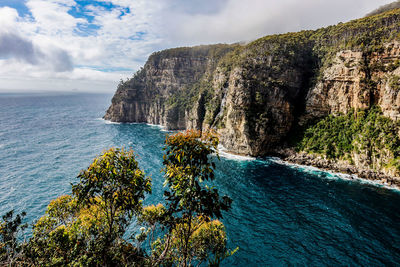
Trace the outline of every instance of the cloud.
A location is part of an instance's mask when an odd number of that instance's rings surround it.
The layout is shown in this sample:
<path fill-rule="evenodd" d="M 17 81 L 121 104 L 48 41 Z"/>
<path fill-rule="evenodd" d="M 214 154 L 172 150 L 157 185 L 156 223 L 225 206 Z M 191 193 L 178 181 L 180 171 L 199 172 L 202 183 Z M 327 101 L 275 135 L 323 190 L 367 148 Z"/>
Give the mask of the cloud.
<path fill-rule="evenodd" d="M 43 52 L 42 53 L 42 49 L 34 45 L 33 45 L 32 41 L 22 38 L 22 37 L 12 33 L 0 33 L 0 57 L 8 59 L 12 58 L 23 61 L 32 65 L 37 65 L 48 66 L 52 71 L 58 72 L 71 71 L 73 67 L 72 61 L 68 53 L 64 50 L 58 48 L 52 47 Z"/>
<path fill-rule="evenodd" d="M 120 79 L 132 75 L 146 60 L 152 52 L 172 47 L 214 43 L 228 43 L 252 40 L 270 34 L 307 29 L 313 29 L 361 17 L 377 7 L 388 3 L 393 0 L 301 0 L 190 0 L 108 0 L 86 1 L 62 0 L 33 0 L 19 1 L 27 8 L 23 12 L 6 6 L 0 1 L 0 85 L 12 88 L 22 87 L 33 88 L 46 87 L 45 80 L 49 81 L 48 89 L 61 88 L 63 84 L 67 87 L 90 90 L 107 89 L 111 92 L 116 89 L 112 86 Z"/>
<path fill-rule="evenodd" d="M 57 48 L 53 48 L 45 59 L 49 61 L 55 72 L 61 72 L 72 71 L 73 69 L 73 64 L 70 56 L 65 50 Z"/>
<path fill-rule="evenodd" d="M 33 65 L 38 64 L 38 57 L 42 56 L 41 52 L 37 51 L 34 47 L 31 41 L 28 41 L 14 34 L 10 33 L 4 33 L 0 35 L 0 57 L 13 57 L 27 62 Z"/>
<path fill-rule="evenodd" d="M 177 11 L 180 13 L 183 13 L 192 15 L 207 14 L 205 15 L 217 14 L 223 10 L 229 2 L 229 0 L 193 0 L 189 1 L 185 0 L 172 0 L 174 1 L 170 1 L 169 9 Z"/>

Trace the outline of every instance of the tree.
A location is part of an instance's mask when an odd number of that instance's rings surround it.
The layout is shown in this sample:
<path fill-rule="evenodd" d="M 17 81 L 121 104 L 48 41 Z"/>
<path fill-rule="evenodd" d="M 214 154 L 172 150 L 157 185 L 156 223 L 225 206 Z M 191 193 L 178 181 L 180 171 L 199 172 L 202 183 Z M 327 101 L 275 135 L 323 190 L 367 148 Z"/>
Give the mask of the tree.
<path fill-rule="evenodd" d="M 92 223 L 88 223 L 88 219 L 94 212 L 90 211 L 82 212 L 75 198 L 69 195 L 64 195 L 50 202 L 44 215 L 33 225 L 33 235 L 26 247 L 25 257 L 31 262 L 31 265 L 40 266 L 72 265 L 75 263 L 81 263 L 86 261 L 81 258 L 87 253 L 87 241 L 90 235 L 89 233 Z M 81 216 L 85 213 L 85 217 Z"/>
<path fill-rule="evenodd" d="M 45 214 L 34 226 L 33 236 L 27 246 L 27 257 L 36 265 L 60 265 L 121 266 L 140 261 L 136 256 L 140 255 L 139 249 L 134 247 L 123 238 L 132 217 L 142 209 L 142 200 L 145 194 L 151 192 L 151 181 L 139 167 L 132 150 L 128 150 L 111 148 L 95 159 L 86 170 L 82 170 L 78 176 L 80 182 L 72 186 L 73 196 L 66 195 L 58 198 L 50 203 Z"/>
<path fill-rule="evenodd" d="M 24 252 L 18 254 L 20 264 L 38 266 L 169 266 L 176 265 L 185 266 L 206 263 L 216 267 L 222 260 L 235 252 L 227 249 L 227 239 L 223 223 L 212 218 L 222 218 L 222 212 L 230 208 L 231 200 L 227 197 L 220 197 L 217 189 L 203 184 L 214 179 L 213 170 L 215 166 L 211 159 L 211 154 L 215 153 L 219 141 L 212 133 L 202 134 L 193 130 L 167 137 L 164 160 L 165 167 L 166 205 L 161 204 L 142 207 L 144 195 L 151 192 L 151 181 L 138 166 L 132 151 L 111 148 L 94 160 L 92 164 L 78 175 L 80 182 L 72 186 L 73 195 L 64 195 L 50 202 L 44 215 L 34 224 L 32 237 L 28 243 L 18 244 L 16 237 L 21 227 L 22 217 L 13 218 L 12 212 L 3 217 L 4 222 L 0 223 L 0 257 L 6 256 L 9 263 L 9 255 L 17 255 L 11 251 Z M 134 215 L 138 219 L 133 221 L 142 226 L 136 238 L 137 243 L 132 243 L 124 237 L 127 227 L 132 221 Z"/>
<path fill-rule="evenodd" d="M 12 210 L 2 216 L 2 221 L 0 224 L 0 264 L 1 266 L 5 265 L 9 266 L 13 266 L 17 264 L 17 261 L 21 260 L 22 248 L 21 242 L 19 240 L 21 232 L 22 232 L 26 229 L 27 225 L 22 223 L 23 219 L 26 215 L 25 211 L 20 214 L 18 214 L 14 217 L 14 211 Z"/>
<path fill-rule="evenodd" d="M 188 244 L 185 244 L 185 240 L 181 235 L 188 230 L 188 225 L 183 223 L 176 224 L 172 231 L 154 240 L 151 244 L 152 253 L 147 261 L 150 266 L 158 266 L 160 263 L 166 266 L 179 265 L 184 265 L 184 255 L 182 252 L 187 246 L 187 265 L 195 264 L 199 267 L 202 263 L 206 263 L 210 266 L 219 266 L 222 260 L 234 254 L 238 248 L 232 251 L 227 248 L 227 239 L 224 225 L 218 220 L 210 220 L 210 218 L 200 217 L 194 217 L 191 222 L 191 229 L 195 229 L 189 238 Z M 154 232 L 158 222 L 163 220 L 166 209 L 160 204 L 156 206 L 152 205 L 144 209 L 144 215 L 141 221 L 147 222 L 149 227 L 147 231 L 143 229 L 144 238 L 148 233 L 153 241 Z"/>
<path fill-rule="evenodd" d="M 106 257 L 102 254 L 104 251 L 104 234 L 107 227 L 107 220 L 104 214 L 106 213 L 100 211 L 101 207 L 95 204 L 87 206 L 79 205 L 76 198 L 72 196 L 66 195 L 58 198 L 52 201 L 47 208 L 45 215 L 40 218 L 34 226 L 33 235 L 29 242 L 26 246 L 25 253 L 26 258 L 30 261 L 31 265 L 40 266 L 103 266 L 107 265 L 120 266 L 125 266 L 134 263 L 140 263 L 143 259 L 143 254 L 140 249 L 134 247 L 122 238 L 118 237 L 113 240 L 109 245 Z"/>
<path fill-rule="evenodd" d="M 124 149 L 112 148 L 104 152 L 102 156 L 96 158 L 87 170 L 83 170 L 78 176 L 80 183 L 73 185 L 72 189 L 79 202 L 87 206 L 94 205 L 99 207 L 99 211 L 105 219 L 105 228 L 102 234 L 102 249 L 101 253 L 105 264 L 109 261 L 109 256 L 107 252 L 113 241 L 122 237 L 132 216 L 140 211 L 142 207 L 142 200 L 145 194 L 151 192 L 151 179 L 145 176 L 143 171 L 139 167 L 132 150 L 125 151 Z"/>
<path fill-rule="evenodd" d="M 195 254 L 191 253 L 191 245 L 194 233 L 200 229 L 204 223 L 209 223 L 212 218 L 222 218 L 222 211 L 229 211 L 231 204 L 231 199 L 226 196 L 220 197 L 217 189 L 207 185 L 206 182 L 214 180 L 214 175 L 215 163 L 211 160 L 211 155 L 215 154 L 219 160 L 217 147 L 219 140 L 215 134 L 211 132 L 203 132 L 190 130 L 166 137 L 164 160 L 165 186 L 169 187 L 164 193 L 167 205 L 164 224 L 166 224 L 170 232 L 170 236 L 166 238 L 167 246 L 169 246 L 168 242 L 175 242 L 175 247 L 178 251 L 179 257 L 179 265 L 184 266 L 190 265 L 193 259 L 202 260 Z"/>

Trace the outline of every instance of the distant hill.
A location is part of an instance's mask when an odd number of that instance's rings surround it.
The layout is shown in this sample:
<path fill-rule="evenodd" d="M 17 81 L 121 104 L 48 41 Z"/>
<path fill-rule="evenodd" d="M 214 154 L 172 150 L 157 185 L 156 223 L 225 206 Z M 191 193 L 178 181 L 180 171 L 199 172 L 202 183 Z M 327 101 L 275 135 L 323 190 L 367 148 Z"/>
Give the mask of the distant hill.
<path fill-rule="evenodd" d="M 366 17 L 372 16 L 383 13 L 390 10 L 400 8 L 400 0 L 399 0 L 392 3 L 384 5 L 371 12 L 366 15 Z"/>

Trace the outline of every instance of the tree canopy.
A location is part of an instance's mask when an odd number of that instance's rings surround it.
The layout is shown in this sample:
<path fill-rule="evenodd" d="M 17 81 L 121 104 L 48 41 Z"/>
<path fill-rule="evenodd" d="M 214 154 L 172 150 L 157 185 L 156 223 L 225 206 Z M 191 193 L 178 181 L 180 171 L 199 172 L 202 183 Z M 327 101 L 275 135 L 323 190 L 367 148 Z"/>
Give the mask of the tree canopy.
<path fill-rule="evenodd" d="M 220 197 L 217 189 L 208 185 L 214 178 L 215 161 L 218 157 L 217 151 L 218 139 L 214 134 L 188 131 L 167 137 L 164 150 L 165 198 L 163 203 L 153 204 L 143 207 L 143 201 L 146 195 L 151 193 L 151 179 L 141 170 L 132 150 L 111 148 L 95 159 L 87 169 L 81 171 L 77 177 L 80 181 L 72 186 L 72 195 L 63 195 L 50 202 L 44 215 L 33 226 L 32 237 L 27 241 L 20 240 L 21 232 L 27 227 L 23 223 L 24 213 L 16 215 L 12 212 L 6 214 L 0 224 L 0 265 L 21 266 L 178 266 L 189 266 L 205 264 L 212 266 L 218 266 L 222 260 L 236 252 L 227 248 L 227 238 L 224 226 L 220 220 L 223 216 L 222 212 L 230 210 L 231 200 L 228 196 Z M 126 231 L 130 225 L 135 229 L 133 233 Z"/>

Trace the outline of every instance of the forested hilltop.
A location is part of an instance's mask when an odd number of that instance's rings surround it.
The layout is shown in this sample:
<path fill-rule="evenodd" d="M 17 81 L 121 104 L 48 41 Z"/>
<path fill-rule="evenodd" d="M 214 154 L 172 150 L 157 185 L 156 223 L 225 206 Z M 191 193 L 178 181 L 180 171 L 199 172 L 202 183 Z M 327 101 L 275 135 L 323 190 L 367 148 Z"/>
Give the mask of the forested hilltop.
<path fill-rule="evenodd" d="M 218 132 L 222 145 L 231 152 L 255 156 L 265 156 L 275 154 L 287 155 L 288 148 L 327 160 L 342 162 L 362 169 L 397 177 L 400 172 L 399 130 L 400 104 L 400 9 L 393 9 L 385 12 L 313 31 L 305 31 L 263 37 L 248 44 L 224 44 L 170 49 L 152 54 L 143 68 L 130 79 L 120 83 L 110 106 L 104 117 L 109 120 L 121 122 L 144 122 L 163 125 L 170 129 L 193 129 L 206 130 L 212 128 Z"/>

